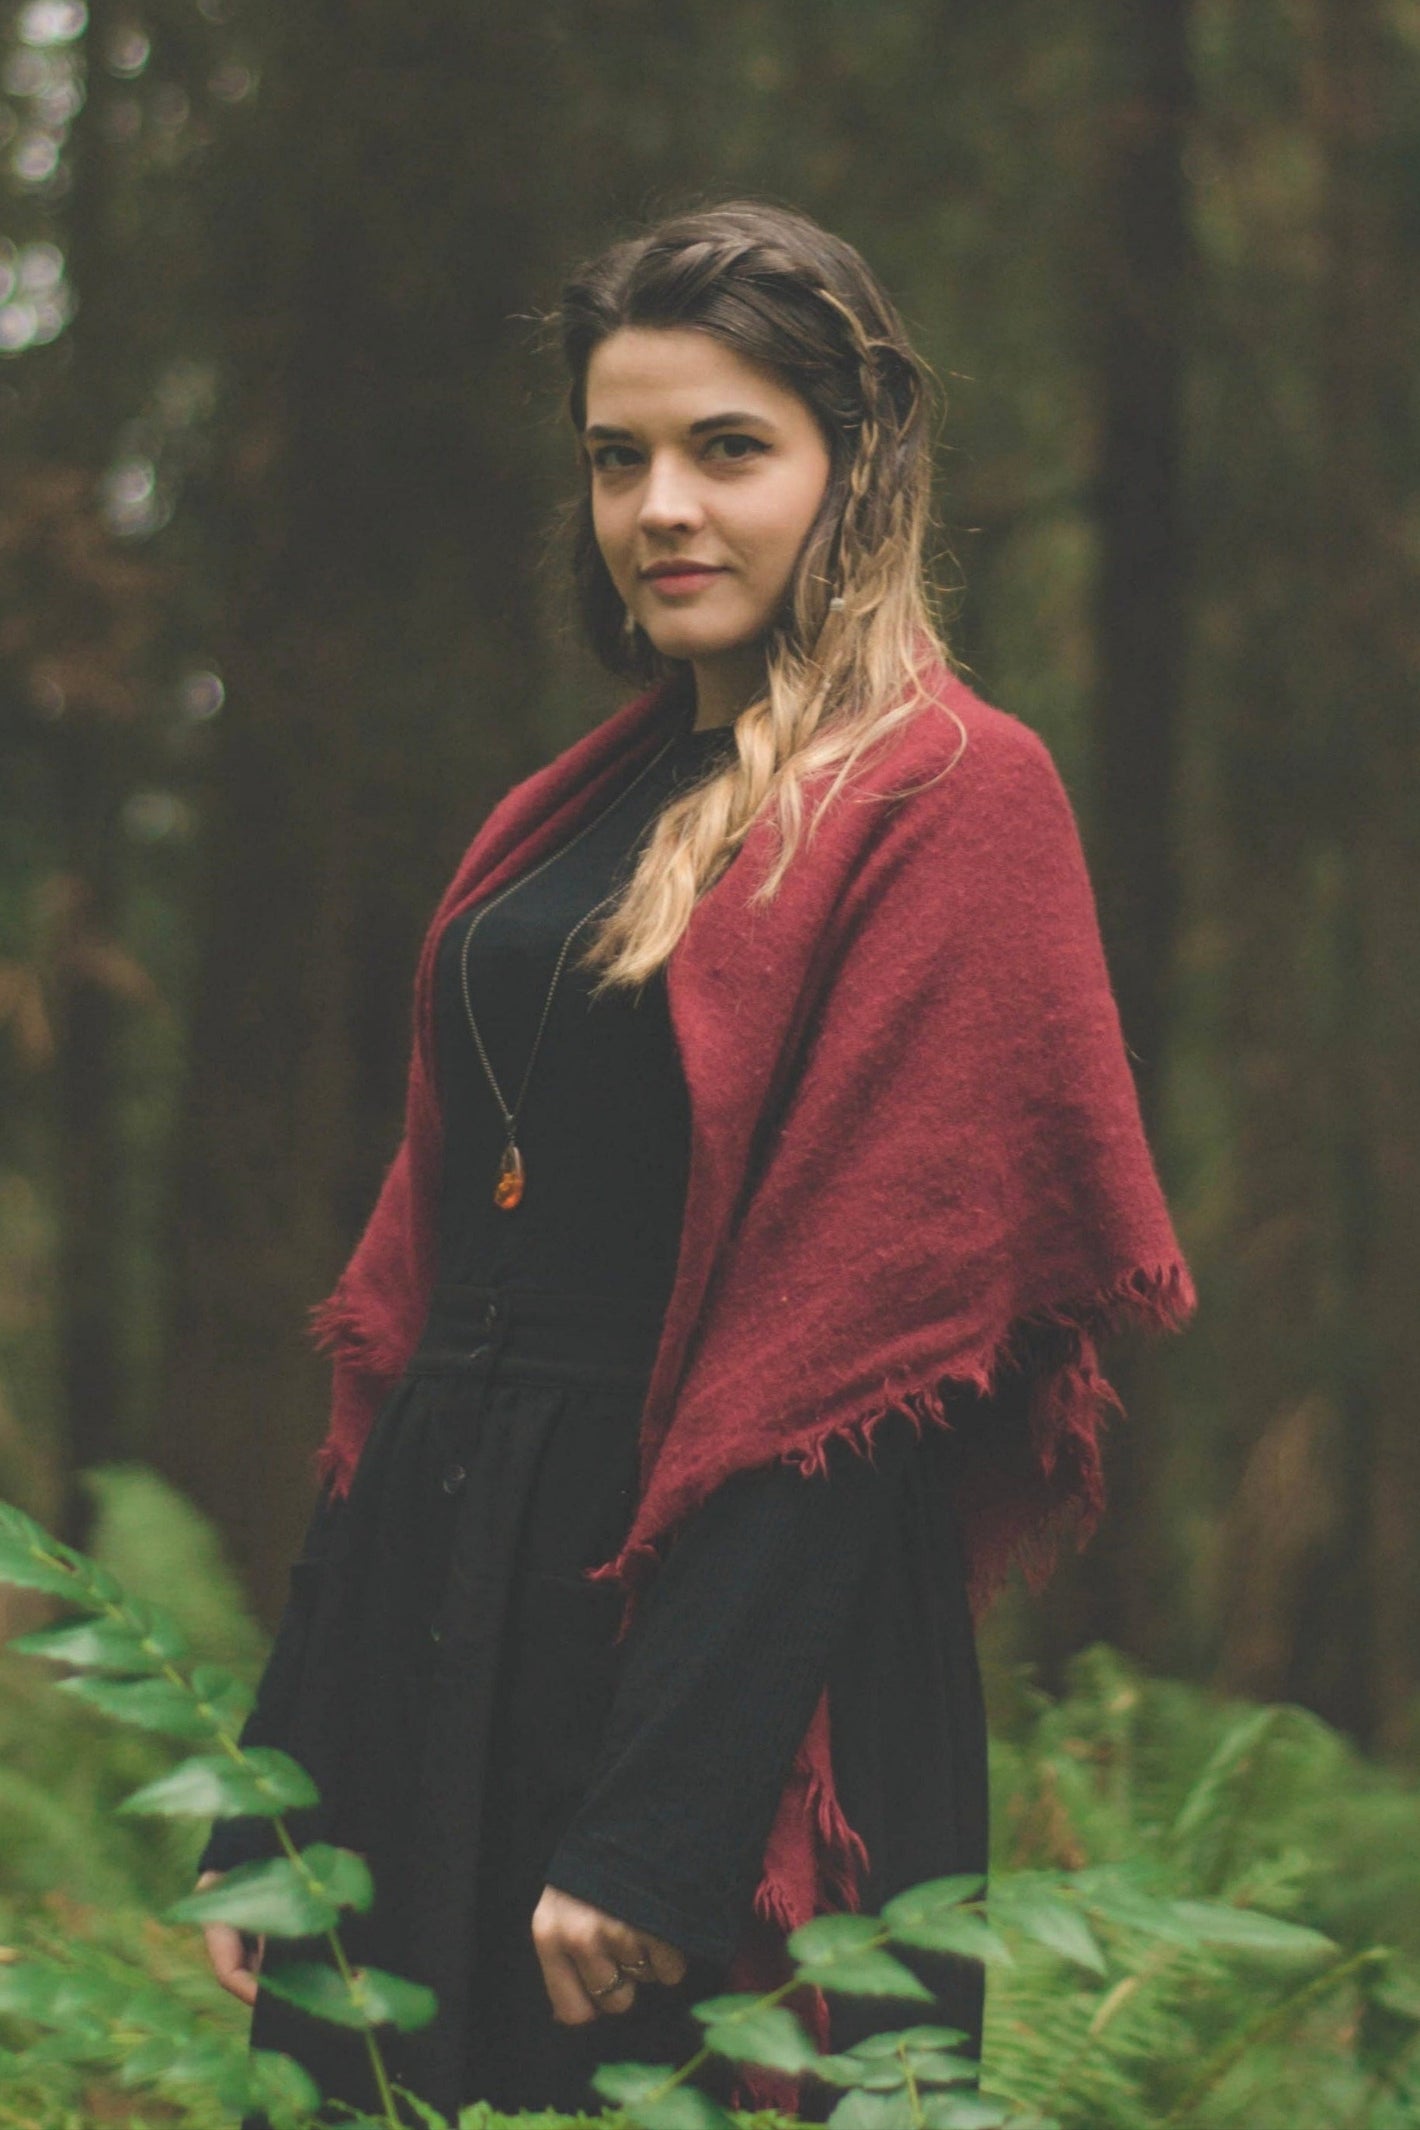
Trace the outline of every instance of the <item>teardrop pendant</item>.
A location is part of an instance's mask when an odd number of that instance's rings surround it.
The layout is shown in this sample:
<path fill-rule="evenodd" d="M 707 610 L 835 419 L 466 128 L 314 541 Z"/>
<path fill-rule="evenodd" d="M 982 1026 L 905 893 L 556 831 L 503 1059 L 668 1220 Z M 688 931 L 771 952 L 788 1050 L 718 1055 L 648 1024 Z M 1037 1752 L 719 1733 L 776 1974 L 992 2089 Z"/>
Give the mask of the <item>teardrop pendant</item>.
<path fill-rule="evenodd" d="M 524 1194 L 525 1176 L 523 1158 L 517 1146 L 510 1141 L 503 1154 L 494 1193 L 494 1204 L 501 1209 L 512 1209 L 520 1203 Z"/>

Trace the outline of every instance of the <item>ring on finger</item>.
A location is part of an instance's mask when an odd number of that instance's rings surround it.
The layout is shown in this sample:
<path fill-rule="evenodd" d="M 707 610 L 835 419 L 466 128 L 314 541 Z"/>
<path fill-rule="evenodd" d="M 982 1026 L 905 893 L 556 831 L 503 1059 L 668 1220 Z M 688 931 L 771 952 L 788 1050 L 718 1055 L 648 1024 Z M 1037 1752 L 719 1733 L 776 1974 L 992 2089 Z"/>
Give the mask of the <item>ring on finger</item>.
<path fill-rule="evenodd" d="M 652 1963 L 649 1957 L 643 1957 L 621 1963 L 622 1970 L 628 1974 L 636 1974 L 649 1973 L 652 1968 Z"/>
<path fill-rule="evenodd" d="M 596 1989 L 587 1989 L 587 1996 L 593 2001 L 597 2001 L 612 1994 L 632 1977 L 619 1963 L 611 1982 Z"/>

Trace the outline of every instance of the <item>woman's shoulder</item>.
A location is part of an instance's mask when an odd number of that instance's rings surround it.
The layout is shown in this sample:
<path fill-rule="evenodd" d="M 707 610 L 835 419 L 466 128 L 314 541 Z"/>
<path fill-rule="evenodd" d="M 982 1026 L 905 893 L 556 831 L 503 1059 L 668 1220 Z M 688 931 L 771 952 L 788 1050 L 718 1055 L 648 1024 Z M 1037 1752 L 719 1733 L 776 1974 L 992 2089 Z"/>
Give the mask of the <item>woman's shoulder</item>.
<path fill-rule="evenodd" d="M 1055 761 L 1041 734 L 1017 716 L 984 699 L 953 669 L 936 662 L 922 677 L 922 699 L 911 717 L 897 728 L 888 765 L 895 777 L 901 772 L 914 781 L 927 779 L 923 789 L 941 794 L 940 806 L 955 813 L 1037 805 L 1054 812 L 1070 805 Z"/>

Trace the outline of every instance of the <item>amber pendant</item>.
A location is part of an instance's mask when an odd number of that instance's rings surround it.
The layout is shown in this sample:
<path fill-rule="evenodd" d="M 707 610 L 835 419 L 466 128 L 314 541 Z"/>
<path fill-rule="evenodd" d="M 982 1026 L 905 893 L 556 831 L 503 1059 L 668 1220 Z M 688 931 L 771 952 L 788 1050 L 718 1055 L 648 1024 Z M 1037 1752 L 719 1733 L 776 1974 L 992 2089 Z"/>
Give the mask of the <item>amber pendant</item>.
<path fill-rule="evenodd" d="M 512 1209 L 520 1203 L 524 1194 L 525 1176 L 523 1158 L 517 1146 L 511 1143 L 504 1149 L 494 1193 L 494 1204 L 501 1209 Z"/>

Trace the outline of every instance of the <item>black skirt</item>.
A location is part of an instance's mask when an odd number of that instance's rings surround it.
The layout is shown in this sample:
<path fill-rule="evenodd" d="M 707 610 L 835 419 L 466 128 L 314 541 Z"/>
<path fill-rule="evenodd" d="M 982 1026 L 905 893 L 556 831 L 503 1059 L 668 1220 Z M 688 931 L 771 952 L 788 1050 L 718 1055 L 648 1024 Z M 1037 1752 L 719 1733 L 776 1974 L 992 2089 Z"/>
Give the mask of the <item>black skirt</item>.
<path fill-rule="evenodd" d="M 440 1999 L 435 2023 L 404 2036 L 381 2030 L 390 2073 L 448 2116 L 475 2097 L 502 2109 L 599 2106 L 587 2077 L 604 2060 L 683 2061 L 699 2043 L 687 2006 L 724 1985 L 723 1965 L 695 1957 L 678 1987 L 642 1986 L 631 2012 L 573 2028 L 553 2021 L 529 1929 L 551 1856 L 586 1787 L 620 1664 L 618 1593 L 583 1574 L 616 1551 L 634 1510 L 637 1426 L 661 1313 L 612 1300 L 440 1289 L 421 1346 L 376 1419 L 347 1499 L 292 1574 L 303 1644 L 286 1743 L 321 1785 L 323 1803 L 298 1829 L 364 1853 L 376 1879 L 375 1907 L 341 1926 L 350 1959 L 424 1981 Z M 328 2095 L 371 2109 L 378 2103 L 364 2042 L 258 1991 L 251 2045 L 283 2050 L 307 2066 Z M 267 1962 L 329 1957 L 323 1940 L 267 1942 Z"/>
<path fill-rule="evenodd" d="M 729 1955 L 745 1926 L 778 1786 L 822 1684 L 829 1686 L 839 1799 L 869 1848 L 866 1909 L 926 1877 L 987 1868 L 986 1728 L 951 1485 L 951 1436 L 899 1427 L 876 1467 L 838 1445 L 825 1480 L 778 1466 L 731 1481 L 699 1514 L 652 1584 L 631 1637 L 619 1639 L 620 1597 L 584 1573 L 616 1552 L 634 1513 L 637 1424 L 661 1312 L 606 1300 L 466 1288 L 438 1290 L 422 1343 L 374 1424 L 348 1497 L 318 1515 L 293 1584 L 251 1742 L 280 1742 L 313 1772 L 324 1802 L 291 1822 L 298 1840 L 330 1839 L 369 1858 L 377 1901 L 341 1926 L 350 1959 L 426 1983 L 440 2002 L 431 2026 L 380 2038 L 392 2077 L 448 2116 L 477 2098 L 503 2110 L 596 2108 L 589 2074 L 604 2061 L 684 2062 L 700 2041 L 689 2007 L 727 1987 Z M 549 1881 L 683 1947 L 690 1961 L 680 1986 L 643 1985 L 631 2012 L 573 2028 L 554 2022 L 530 1934 L 532 1911 Z M 327 2096 L 373 2110 L 377 2099 L 364 2042 L 259 1990 L 250 2040 L 304 2063 Z M 959 2027 L 979 2054 L 985 1979 L 977 1964 L 914 1954 L 909 1961 L 936 1995 L 933 2007 L 834 2000 L 831 2045 L 923 2018 Z M 268 1941 L 267 1960 L 327 1959 L 325 1941 Z"/>

